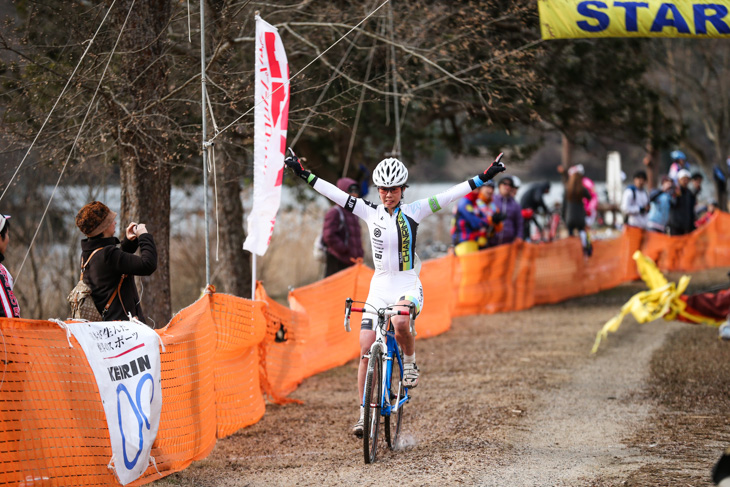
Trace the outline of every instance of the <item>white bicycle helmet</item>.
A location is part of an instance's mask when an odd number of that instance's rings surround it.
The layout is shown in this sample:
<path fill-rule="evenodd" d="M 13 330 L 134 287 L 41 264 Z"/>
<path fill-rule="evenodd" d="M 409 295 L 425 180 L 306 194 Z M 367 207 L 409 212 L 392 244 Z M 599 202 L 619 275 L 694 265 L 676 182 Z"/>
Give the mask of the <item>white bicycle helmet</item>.
<path fill-rule="evenodd" d="M 373 172 L 373 183 L 378 187 L 393 187 L 405 185 L 408 178 L 408 170 L 402 162 L 395 158 L 386 158 L 379 163 Z"/>

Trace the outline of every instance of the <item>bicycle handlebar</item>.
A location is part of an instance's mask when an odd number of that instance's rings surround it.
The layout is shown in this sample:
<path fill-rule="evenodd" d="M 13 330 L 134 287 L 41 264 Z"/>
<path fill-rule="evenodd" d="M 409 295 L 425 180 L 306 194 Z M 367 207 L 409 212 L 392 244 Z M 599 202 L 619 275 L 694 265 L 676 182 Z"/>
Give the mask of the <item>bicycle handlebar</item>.
<path fill-rule="evenodd" d="M 387 308 L 377 310 L 377 314 L 381 314 L 384 316 L 393 316 L 398 315 L 405 316 L 409 316 L 409 325 L 410 331 L 413 337 L 417 335 L 415 328 L 416 310 L 415 305 L 411 304 L 408 310 L 406 310 Z M 352 312 L 366 313 L 365 307 L 353 307 L 352 305 L 354 301 L 350 298 L 346 298 L 346 307 L 344 323 L 345 330 L 349 332 L 351 331 L 350 322 L 350 316 Z M 403 305 L 391 305 L 394 306 L 405 306 Z"/>
<path fill-rule="evenodd" d="M 386 309 L 383 313 L 385 317 L 386 316 L 402 315 L 406 316 L 410 315 L 410 312 L 405 310 L 394 310 Z M 359 312 L 363 313 L 367 311 L 363 308 L 359 308 L 351 307 L 350 310 L 352 312 Z"/>

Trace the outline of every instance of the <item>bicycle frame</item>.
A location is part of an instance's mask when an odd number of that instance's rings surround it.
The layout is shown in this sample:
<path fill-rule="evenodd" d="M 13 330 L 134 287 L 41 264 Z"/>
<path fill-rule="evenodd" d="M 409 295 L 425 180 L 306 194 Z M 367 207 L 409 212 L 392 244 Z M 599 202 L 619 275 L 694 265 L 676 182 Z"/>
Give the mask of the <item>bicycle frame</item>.
<path fill-rule="evenodd" d="M 378 322 L 375 328 L 376 337 L 367 356 L 368 360 L 373 354 L 375 347 L 379 347 L 383 352 L 383 376 L 380 386 L 382 391 L 380 409 L 381 416 L 388 416 L 398 411 L 398 409 L 410 399 L 407 387 L 403 386 L 403 397 L 400 397 L 400 387 L 397 393 L 395 405 L 391 402 L 390 393 L 392 385 L 391 380 L 393 365 L 393 358 L 395 357 L 399 365 L 401 385 L 403 377 L 403 364 L 399 347 L 395 338 L 395 332 L 389 317 L 396 315 L 408 315 L 410 319 L 410 325 L 411 333 L 416 337 L 414 322 L 416 314 L 415 307 L 411 305 L 408 311 L 393 308 L 402 308 L 404 305 L 392 305 L 385 308 L 377 309 L 365 303 L 363 305 L 372 307 L 378 317 Z M 366 312 L 365 308 L 352 308 L 353 300 L 348 297 L 346 304 L 345 329 L 350 332 L 350 312 Z"/>
<path fill-rule="evenodd" d="M 410 399 L 407 388 L 403 385 L 403 398 L 400 397 L 401 388 L 398 388 L 395 406 L 393 406 L 390 396 L 393 364 L 393 358 L 395 357 L 399 365 L 400 377 L 401 383 L 403 378 L 403 364 L 399 347 L 395 338 L 395 333 L 392 324 L 389 320 L 382 319 L 385 323 L 380 324 L 381 318 L 379 314 L 379 321 L 376 332 L 376 342 L 382 345 L 384 337 L 386 346 L 383 356 L 384 365 L 384 369 L 381 399 L 381 416 L 387 416 L 395 412 Z"/>

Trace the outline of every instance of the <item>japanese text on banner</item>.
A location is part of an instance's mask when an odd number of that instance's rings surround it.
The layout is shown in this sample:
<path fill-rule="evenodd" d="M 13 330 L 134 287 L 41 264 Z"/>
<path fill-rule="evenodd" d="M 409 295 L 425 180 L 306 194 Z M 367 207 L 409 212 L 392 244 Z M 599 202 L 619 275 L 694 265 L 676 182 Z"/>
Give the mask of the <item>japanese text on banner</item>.
<path fill-rule="evenodd" d="M 95 322 L 91 323 L 70 323 L 66 325 L 82 347 L 96 379 L 108 426 L 115 472 L 120 482 L 125 485 L 137 479 L 148 467 L 152 445 L 156 437 L 162 408 L 159 337 L 155 331 L 140 323 L 130 322 Z"/>

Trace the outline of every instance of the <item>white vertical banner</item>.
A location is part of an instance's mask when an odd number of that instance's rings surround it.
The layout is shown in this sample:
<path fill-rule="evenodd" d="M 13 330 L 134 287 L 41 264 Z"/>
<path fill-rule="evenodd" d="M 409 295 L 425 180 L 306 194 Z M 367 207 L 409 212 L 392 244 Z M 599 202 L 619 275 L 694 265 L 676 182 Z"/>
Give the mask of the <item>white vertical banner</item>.
<path fill-rule="evenodd" d="M 263 257 L 268 248 L 274 228 L 276 215 L 280 206 L 282 181 L 283 177 L 290 93 L 288 60 L 278 30 L 256 15 L 255 62 L 254 161 L 254 180 L 253 205 L 248 218 L 247 237 L 242 248 Z"/>
<path fill-rule="evenodd" d="M 608 153 L 607 158 L 606 171 L 606 184 L 609 203 L 620 205 L 623 192 L 623 182 L 621 176 L 621 161 L 620 152 L 613 151 Z"/>
<path fill-rule="evenodd" d="M 75 322 L 65 324 L 81 346 L 92 369 L 97 383 L 107 421 L 112 450 L 114 471 L 120 483 L 125 485 L 139 478 L 149 466 L 150 452 L 158 430 L 162 405 L 161 386 L 160 339 L 156 332 L 140 322 Z"/>

